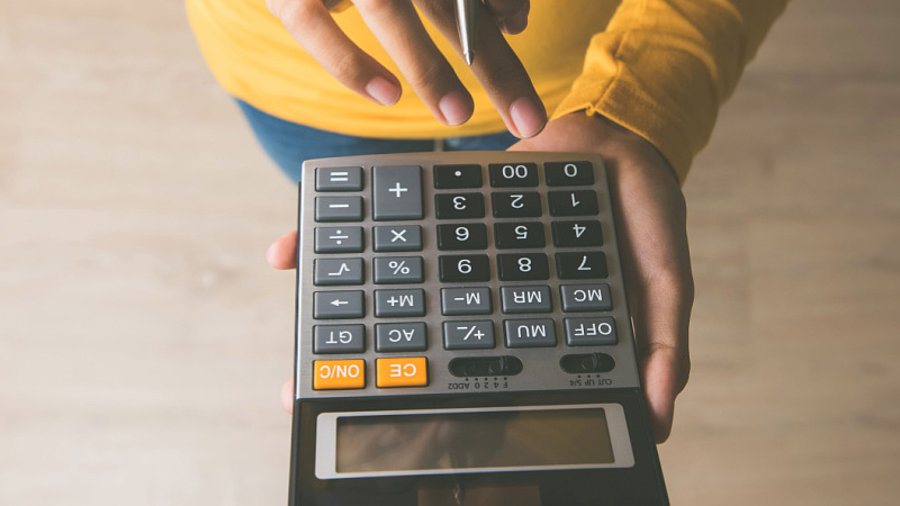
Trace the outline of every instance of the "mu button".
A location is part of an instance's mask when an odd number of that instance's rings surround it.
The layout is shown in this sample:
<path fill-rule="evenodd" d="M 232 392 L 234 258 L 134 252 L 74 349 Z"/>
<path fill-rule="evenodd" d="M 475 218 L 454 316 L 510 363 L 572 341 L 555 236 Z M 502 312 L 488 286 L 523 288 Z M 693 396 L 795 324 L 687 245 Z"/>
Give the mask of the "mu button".
<path fill-rule="evenodd" d="M 424 357 L 404 357 L 400 358 L 385 358 L 376 360 L 377 377 L 376 384 L 378 388 L 393 387 L 427 386 L 428 382 L 427 365 L 427 359 Z"/>
<path fill-rule="evenodd" d="M 361 359 L 348 359 L 344 360 L 317 360 L 313 362 L 314 373 L 313 390 L 338 389 L 352 389 L 363 388 L 365 385 L 365 361 Z"/>

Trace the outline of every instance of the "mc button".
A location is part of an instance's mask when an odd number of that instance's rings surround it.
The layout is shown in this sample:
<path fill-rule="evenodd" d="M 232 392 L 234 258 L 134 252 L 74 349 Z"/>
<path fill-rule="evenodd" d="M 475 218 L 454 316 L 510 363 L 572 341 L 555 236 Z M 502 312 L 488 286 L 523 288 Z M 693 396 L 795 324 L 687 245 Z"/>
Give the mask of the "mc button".
<path fill-rule="evenodd" d="M 427 359 L 424 357 L 403 357 L 401 358 L 384 358 L 376 360 L 376 384 L 378 388 L 395 387 L 427 386 L 428 382 L 427 367 Z"/>

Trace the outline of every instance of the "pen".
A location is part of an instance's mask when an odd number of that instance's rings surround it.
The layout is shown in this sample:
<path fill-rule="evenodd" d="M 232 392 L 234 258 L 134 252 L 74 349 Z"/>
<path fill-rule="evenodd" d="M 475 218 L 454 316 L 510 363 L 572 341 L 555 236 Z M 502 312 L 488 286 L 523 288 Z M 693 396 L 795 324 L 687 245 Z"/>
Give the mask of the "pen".
<path fill-rule="evenodd" d="M 480 0 L 456 0 L 457 21 L 461 48 L 467 64 L 471 66 L 474 60 L 476 35 L 475 29 L 476 23 L 477 4 Z"/>

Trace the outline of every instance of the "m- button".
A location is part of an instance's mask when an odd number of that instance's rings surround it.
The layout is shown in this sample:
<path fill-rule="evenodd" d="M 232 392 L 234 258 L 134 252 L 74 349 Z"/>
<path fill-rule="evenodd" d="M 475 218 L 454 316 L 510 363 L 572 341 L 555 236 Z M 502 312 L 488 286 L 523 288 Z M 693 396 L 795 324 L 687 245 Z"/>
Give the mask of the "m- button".
<path fill-rule="evenodd" d="M 394 387 L 427 386 L 428 382 L 427 365 L 427 359 L 424 357 L 403 357 L 401 358 L 385 358 L 376 360 L 376 384 L 378 388 Z"/>

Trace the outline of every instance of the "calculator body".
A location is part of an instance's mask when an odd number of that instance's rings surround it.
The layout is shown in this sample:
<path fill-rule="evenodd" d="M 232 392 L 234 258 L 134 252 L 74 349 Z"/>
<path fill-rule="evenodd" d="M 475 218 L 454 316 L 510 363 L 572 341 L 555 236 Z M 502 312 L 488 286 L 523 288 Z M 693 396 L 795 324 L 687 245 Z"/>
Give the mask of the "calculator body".
<path fill-rule="evenodd" d="M 328 158 L 304 162 L 299 214 L 295 372 L 290 505 L 494 506 L 667 505 L 668 501 L 641 387 L 606 171 L 599 156 L 574 153 L 446 152 Z"/>

